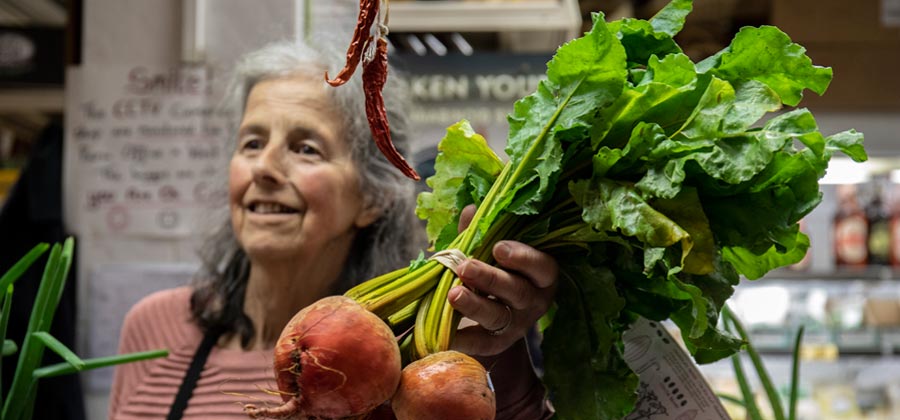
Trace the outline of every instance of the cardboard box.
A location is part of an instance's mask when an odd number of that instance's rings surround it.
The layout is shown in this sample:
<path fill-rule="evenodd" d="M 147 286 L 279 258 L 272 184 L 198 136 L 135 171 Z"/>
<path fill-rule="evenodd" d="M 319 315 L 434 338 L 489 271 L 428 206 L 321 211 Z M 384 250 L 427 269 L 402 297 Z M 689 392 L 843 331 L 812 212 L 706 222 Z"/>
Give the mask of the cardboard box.
<path fill-rule="evenodd" d="M 875 327 L 895 327 L 900 326 L 900 299 L 874 298 L 868 298 L 865 304 L 864 311 L 864 321 L 865 325 Z"/>
<path fill-rule="evenodd" d="M 900 43 L 900 25 L 897 21 L 894 0 L 860 0 L 856 1 L 836 0 L 772 0 L 771 23 L 780 28 L 796 42 L 803 44 L 809 42 L 823 43 L 828 42 L 895 42 Z"/>
<path fill-rule="evenodd" d="M 835 110 L 868 111 L 900 110 L 900 77 L 896 77 L 900 68 L 900 41 L 896 42 L 864 43 L 801 43 L 807 50 L 807 54 L 815 65 L 831 67 L 833 71 L 833 80 L 822 97 L 810 91 L 805 91 L 800 106 L 816 109 L 826 108 Z"/>

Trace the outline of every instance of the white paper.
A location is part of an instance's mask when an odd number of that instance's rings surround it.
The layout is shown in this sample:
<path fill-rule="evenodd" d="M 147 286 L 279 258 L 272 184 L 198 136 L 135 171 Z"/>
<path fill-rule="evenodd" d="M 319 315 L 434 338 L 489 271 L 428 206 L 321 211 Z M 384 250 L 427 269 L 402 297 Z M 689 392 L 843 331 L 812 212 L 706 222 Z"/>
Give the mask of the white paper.
<path fill-rule="evenodd" d="M 154 292 L 187 284 L 198 268 L 195 264 L 158 263 L 152 264 L 122 264 L 102 264 L 91 270 L 87 279 L 88 287 L 87 309 L 83 310 L 88 319 L 86 324 L 88 340 L 83 357 L 91 358 L 116 355 L 123 321 L 130 308 L 142 298 Z M 88 389 L 95 390 L 109 389 L 112 381 L 113 368 L 104 368 L 85 372 L 84 375 Z"/>
<path fill-rule="evenodd" d="M 641 318 L 624 335 L 625 349 L 624 353 L 625 361 L 640 377 L 639 399 L 633 412 L 622 420 L 731 420 L 726 411 L 690 357 L 665 329 L 661 324 Z"/>
<path fill-rule="evenodd" d="M 77 234 L 122 235 L 161 238 L 183 238 L 193 233 L 196 222 L 202 219 L 210 207 L 223 205 L 226 195 L 223 175 L 230 154 L 225 148 L 227 116 L 223 114 L 212 97 L 212 75 L 205 67 L 156 68 L 135 65 L 69 69 L 67 76 L 65 154 L 65 196 L 68 228 Z"/>

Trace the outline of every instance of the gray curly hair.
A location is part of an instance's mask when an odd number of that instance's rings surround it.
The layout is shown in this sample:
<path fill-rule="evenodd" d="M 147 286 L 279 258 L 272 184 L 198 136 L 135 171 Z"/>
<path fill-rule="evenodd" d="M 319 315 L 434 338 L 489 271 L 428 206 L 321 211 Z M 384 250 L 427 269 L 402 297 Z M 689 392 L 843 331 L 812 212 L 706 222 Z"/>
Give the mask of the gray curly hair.
<path fill-rule="evenodd" d="M 360 74 L 355 74 L 344 86 L 328 89 L 337 108 L 344 110 L 342 117 L 346 138 L 359 173 L 360 190 L 364 201 L 384 210 L 379 220 L 358 232 L 341 275 L 333 288 L 332 293 L 340 293 L 357 283 L 408 264 L 424 243 L 424 235 L 415 215 L 414 185 L 385 159 L 375 145 L 366 119 L 364 96 Z M 214 331 L 239 335 L 243 346 L 248 347 L 254 333 L 252 324 L 242 309 L 250 267 L 250 262 L 236 240 L 229 218 L 225 219 L 207 239 L 200 253 L 201 269 L 192 282 L 191 308 L 194 319 L 205 332 Z M 318 39 L 314 42 L 280 42 L 268 45 L 243 57 L 234 70 L 225 95 L 224 105 L 235 117 L 230 132 L 235 133 L 248 96 L 253 86 L 263 80 L 299 75 L 321 79 L 323 84 L 325 69 L 332 75 L 343 65 L 346 40 L 342 47 L 333 39 Z M 395 72 L 392 68 L 383 92 L 393 141 L 399 152 L 407 155 L 409 144 L 405 111 L 408 98 Z M 237 138 L 231 137 L 228 150 L 233 150 Z"/>

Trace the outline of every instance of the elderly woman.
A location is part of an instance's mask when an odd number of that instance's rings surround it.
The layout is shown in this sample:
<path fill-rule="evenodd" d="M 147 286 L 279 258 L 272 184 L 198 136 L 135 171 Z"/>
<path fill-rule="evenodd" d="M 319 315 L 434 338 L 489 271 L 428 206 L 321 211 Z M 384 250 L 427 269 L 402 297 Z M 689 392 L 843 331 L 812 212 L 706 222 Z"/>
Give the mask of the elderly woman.
<path fill-rule="evenodd" d="M 341 293 L 356 283 L 407 264 L 422 246 L 421 227 L 414 218 L 413 184 L 388 163 L 374 146 L 366 120 L 359 76 L 337 89 L 324 84 L 324 71 L 341 65 L 341 49 L 323 42 L 316 45 L 274 44 L 246 56 L 237 66 L 228 97 L 241 116 L 228 175 L 229 218 L 209 240 L 202 256 L 203 268 L 190 286 L 159 292 L 143 299 L 126 316 L 121 338 L 121 353 L 167 347 L 169 357 L 119 367 L 115 373 L 109 415 L 111 419 L 181 418 L 200 419 L 244 419 L 241 403 L 278 404 L 281 397 L 263 392 L 273 388 L 272 349 L 284 326 L 297 311 L 324 296 Z M 453 347 L 478 357 L 493 373 L 499 419 L 538 419 L 550 416 L 542 387 L 530 363 L 523 337 L 550 304 L 557 273 L 555 260 L 518 242 L 501 241 L 493 251 L 502 270 L 471 259 L 459 267 L 460 276 L 469 287 L 494 295 L 514 311 L 460 286 L 449 294 L 452 306 L 476 324 L 460 331 Z M 402 97 L 392 73 L 385 93 L 393 139 L 400 151 L 408 149 Z M 490 334 L 503 327 L 503 334 Z"/>

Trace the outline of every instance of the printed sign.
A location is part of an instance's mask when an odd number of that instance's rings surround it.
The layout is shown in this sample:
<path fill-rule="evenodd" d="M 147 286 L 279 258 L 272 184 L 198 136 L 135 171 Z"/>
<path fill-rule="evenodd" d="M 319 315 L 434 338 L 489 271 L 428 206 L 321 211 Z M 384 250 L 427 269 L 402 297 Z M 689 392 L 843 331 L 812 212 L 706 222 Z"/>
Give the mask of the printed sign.
<path fill-rule="evenodd" d="M 415 105 L 410 111 L 410 120 L 417 124 L 447 126 L 461 119 L 468 119 L 473 125 L 488 124 L 506 124 L 507 115 L 512 112 L 515 101 L 534 92 L 541 80 L 545 79 L 546 64 L 551 56 L 541 55 L 476 54 L 472 56 L 457 55 L 439 56 L 429 55 L 425 56 L 403 55 L 395 58 L 394 63 L 402 70 L 409 69 L 406 73 L 406 89 Z"/>
<path fill-rule="evenodd" d="M 226 197 L 224 174 L 229 153 L 225 149 L 227 115 L 220 110 L 211 94 L 211 73 L 202 67 L 152 68 L 144 65 L 118 68 L 84 68 L 70 69 L 67 80 L 65 158 L 66 202 L 69 227 L 77 233 L 89 232 L 104 235 L 134 235 L 169 238 L 188 236 L 211 206 L 222 206 Z"/>

